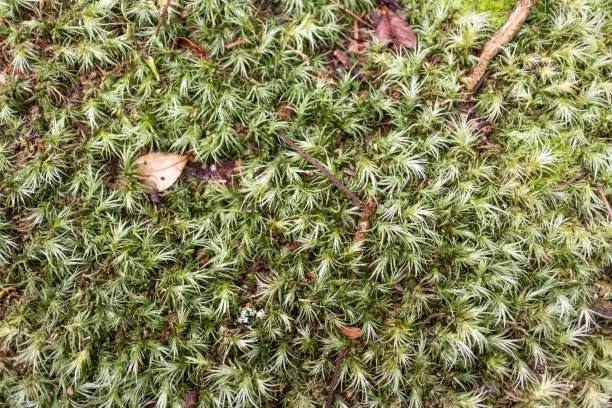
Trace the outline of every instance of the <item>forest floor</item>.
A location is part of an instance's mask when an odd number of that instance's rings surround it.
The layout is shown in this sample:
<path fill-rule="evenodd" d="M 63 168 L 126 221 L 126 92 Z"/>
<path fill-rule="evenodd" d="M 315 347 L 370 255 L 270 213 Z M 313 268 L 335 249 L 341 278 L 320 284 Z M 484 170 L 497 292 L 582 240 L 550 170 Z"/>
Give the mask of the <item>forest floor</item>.
<path fill-rule="evenodd" d="M 514 1 L 404 0 L 161 0 L 0 0 L 0 407 L 439 407 L 526 406 L 609 407 L 612 403 L 612 286 L 611 282 L 612 105 L 612 10 L 609 0 L 539 0 L 490 60 L 472 93 L 469 83 L 487 43 L 513 13 Z M 173 163 L 142 178 L 152 152 L 172 153 Z"/>

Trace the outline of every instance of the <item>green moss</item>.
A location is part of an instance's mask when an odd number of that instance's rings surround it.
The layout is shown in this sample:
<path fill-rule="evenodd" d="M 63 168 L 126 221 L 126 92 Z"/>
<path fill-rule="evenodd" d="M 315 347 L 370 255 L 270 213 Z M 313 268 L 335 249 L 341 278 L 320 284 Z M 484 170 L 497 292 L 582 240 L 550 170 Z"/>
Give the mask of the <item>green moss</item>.
<path fill-rule="evenodd" d="M 364 39 L 360 55 L 350 55 L 348 40 L 354 35 L 351 17 L 327 0 L 267 2 L 243 0 L 173 0 L 156 36 L 161 5 L 151 0 L 0 1 L 0 173 L 0 406 L 15 407 L 182 407 L 195 390 L 199 407 L 324 407 L 339 351 L 345 349 L 334 406 L 402 407 L 561 406 L 607 407 L 612 374 L 611 325 L 588 308 L 592 301 L 611 298 L 603 277 L 611 266 L 611 225 L 602 193 L 610 195 L 612 176 L 610 134 L 612 97 L 609 12 L 604 1 L 540 1 L 520 33 L 491 63 L 489 76 L 469 114 L 462 83 L 491 33 L 491 20 L 478 13 L 460 12 L 445 0 L 406 0 L 404 13 L 418 35 L 419 49 L 397 51 Z M 154 208 L 138 176 L 135 158 L 151 150 L 174 151 L 209 163 L 240 159 L 244 165 L 232 184 L 182 178 L 163 194 L 164 209 Z M 348 196 L 278 137 L 281 131 L 321 162 L 360 198 L 377 197 L 378 206 L 361 245 L 353 245 L 361 213 Z M 345 0 L 340 3 L 357 13 L 371 10 L 375 1 Z M 348 71 L 332 59 L 336 48 L 348 53 L 354 66 Z M 348 339 L 341 330 L 344 325 L 362 328 L 361 339 Z M 185 38 L 208 51 L 207 60 Z M 294 113 L 278 115 L 287 106 Z"/>
<path fill-rule="evenodd" d="M 516 0 L 467 0 L 457 2 L 459 10 L 465 12 L 474 11 L 480 13 L 486 13 L 490 16 L 491 20 L 490 22 L 495 29 L 501 27 L 505 22 L 513 9 Z"/>

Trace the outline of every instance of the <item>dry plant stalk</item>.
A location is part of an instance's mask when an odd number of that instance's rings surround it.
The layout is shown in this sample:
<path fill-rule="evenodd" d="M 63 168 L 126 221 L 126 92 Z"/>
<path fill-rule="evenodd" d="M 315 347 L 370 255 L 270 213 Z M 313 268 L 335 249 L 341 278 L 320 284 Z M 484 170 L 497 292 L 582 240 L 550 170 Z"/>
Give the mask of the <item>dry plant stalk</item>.
<path fill-rule="evenodd" d="M 278 134 L 284 142 L 295 150 L 319 170 L 338 187 L 346 193 L 357 207 L 363 205 L 363 202 L 351 191 L 341 182 L 325 168 L 323 164 L 322 164 L 301 148 L 294 142 L 288 138 L 282 133 Z"/>
<path fill-rule="evenodd" d="M 500 30 L 488 41 L 483 49 L 478 63 L 467 82 L 467 88 L 469 92 L 474 92 L 481 79 L 484 75 L 490 62 L 506 44 L 508 44 L 523 25 L 530 13 L 530 8 L 535 4 L 537 0 L 518 0 L 513 11 L 508 20 Z"/>
<path fill-rule="evenodd" d="M 371 28 L 374 28 L 374 26 L 352 12 L 345 7 L 333 0 L 329 0 L 329 2 L 336 6 L 345 12 L 350 15 L 356 20 L 367 26 Z"/>

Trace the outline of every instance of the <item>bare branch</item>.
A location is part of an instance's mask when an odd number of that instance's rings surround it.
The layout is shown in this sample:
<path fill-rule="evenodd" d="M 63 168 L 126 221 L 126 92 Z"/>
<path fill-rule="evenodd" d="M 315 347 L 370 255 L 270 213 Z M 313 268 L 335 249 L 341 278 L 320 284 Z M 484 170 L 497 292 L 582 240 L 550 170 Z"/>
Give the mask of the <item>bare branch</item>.
<path fill-rule="evenodd" d="M 517 0 L 514 10 L 505 24 L 485 45 L 480 56 L 479 61 L 468 80 L 467 87 L 468 91 L 473 93 L 484 75 L 490 62 L 506 44 L 508 44 L 523 25 L 530 13 L 530 8 L 535 4 L 537 0 Z"/>

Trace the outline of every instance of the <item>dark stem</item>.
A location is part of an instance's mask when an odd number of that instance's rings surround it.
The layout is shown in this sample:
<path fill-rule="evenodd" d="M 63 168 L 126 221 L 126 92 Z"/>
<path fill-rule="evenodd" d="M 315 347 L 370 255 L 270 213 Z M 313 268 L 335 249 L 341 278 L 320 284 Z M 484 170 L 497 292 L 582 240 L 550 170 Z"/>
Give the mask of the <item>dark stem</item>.
<path fill-rule="evenodd" d="M 281 132 L 279 135 L 282 140 L 291 147 L 299 153 L 308 161 L 323 173 L 327 177 L 338 187 L 344 191 L 352 200 L 357 206 L 362 206 L 363 202 L 341 182 L 333 175 L 319 162 L 315 159 L 309 154 L 298 146 L 293 141 L 288 138 Z"/>
<path fill-rule="evenodd" d="M 334 374 L 333 372 L 332 382 L 330 386 L 328 397 L 326 404 L 326 408 L 330 408 L 332 406 L 336 388 L 338 381 L 340 366 L 346 355 L 346 350 L 343 348 L 341 348 L 336 359 L 335 363 Z"/>

